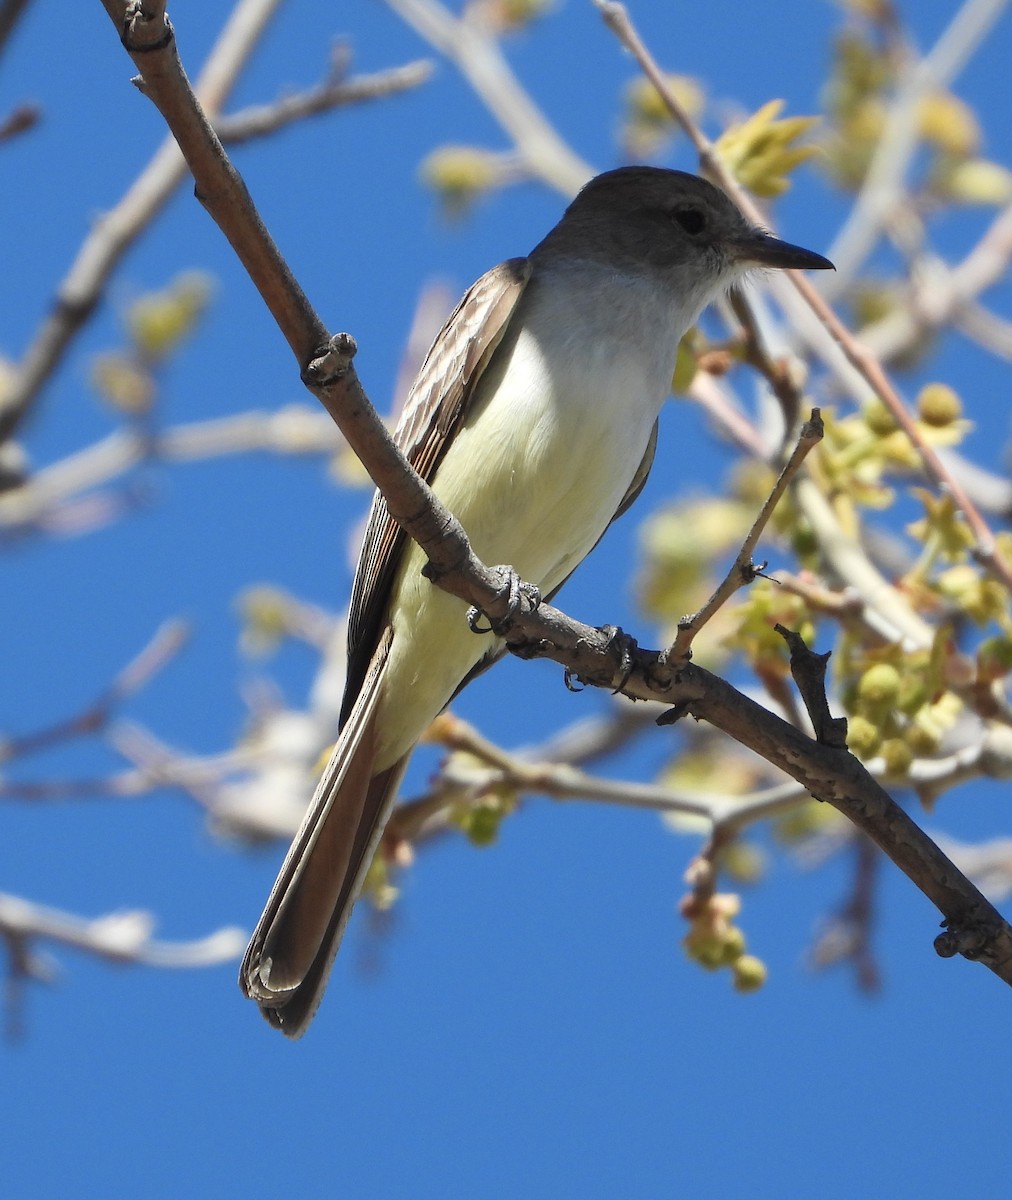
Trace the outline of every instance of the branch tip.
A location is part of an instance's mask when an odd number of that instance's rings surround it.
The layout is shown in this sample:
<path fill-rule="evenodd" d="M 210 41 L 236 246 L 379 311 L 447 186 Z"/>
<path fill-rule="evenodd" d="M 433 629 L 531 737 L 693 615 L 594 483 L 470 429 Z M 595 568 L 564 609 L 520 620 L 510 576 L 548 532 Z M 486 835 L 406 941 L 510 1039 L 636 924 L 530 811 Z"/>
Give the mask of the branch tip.
<path fill-rule="evenodd" d="M 121 34 L 121 41 L 126 51 L 132 55 L 161 51 L 174 40 L 174 30 L 165 12 L 165 4 L 160 0 L 135 0 L 125 11 Z"/>
<path fill-rule="evenodd" d="M 303 382 L 312 387 L 326 386 L 344 377 L 347 373 L 353 359 L 357 352 L 357 344 L 353 336 L 345 331 L 332 336 L 327 344 L 309 364 L 302 373 Z"/>
<path fill-rule="evenodd" d="M 789 648 L 791 673 L 807 710 L 818 742 L 823 745 L 846 750 L 847 718 L 835 718 L 831 715 L 825 689 L 825 673 L 832 652 L 816 653 L 809 648 L 800 634 L 777 623 L 773 628 L 786 642 Z"/>

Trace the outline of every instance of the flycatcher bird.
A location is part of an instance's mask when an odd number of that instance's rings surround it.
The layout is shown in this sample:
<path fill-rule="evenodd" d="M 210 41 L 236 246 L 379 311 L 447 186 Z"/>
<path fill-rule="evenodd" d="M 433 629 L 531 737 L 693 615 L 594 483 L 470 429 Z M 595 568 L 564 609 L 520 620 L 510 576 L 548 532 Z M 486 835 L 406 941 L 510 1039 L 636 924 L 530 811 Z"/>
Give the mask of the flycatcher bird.
<path fill-rule="evenodd" d="M 706 306 L 750 268 L 832 268 L 828 259 L 753 228 L 725 194 L 697 176 L 664 169 L 628 166 L 590 180 L 529 257 L 507 260 L 472 285 L 439 333 L 412 388 L 395 436 L 401 450 L 464 528 L 483 562 L 507 564 L 546 595 L 552 595 L 641 491 L 653 460 L 658 413 L 670 390 L 678 343 Z M 466 682 L 503 652 L 502 640 L 477 638 L 468 626 L 465 604 L 423 578 L 424 554 L 395 526 L 379 493 L 374 498 L 353 586 L 348 631 L 348 667 L 339 738 L 252 937 L 241 968 L 240 985 L 274 1025 L 293 1038 L 303 1034 L 315 1013 L 354 902 L 391 811 L 410 753 L 429 724 Z"/>

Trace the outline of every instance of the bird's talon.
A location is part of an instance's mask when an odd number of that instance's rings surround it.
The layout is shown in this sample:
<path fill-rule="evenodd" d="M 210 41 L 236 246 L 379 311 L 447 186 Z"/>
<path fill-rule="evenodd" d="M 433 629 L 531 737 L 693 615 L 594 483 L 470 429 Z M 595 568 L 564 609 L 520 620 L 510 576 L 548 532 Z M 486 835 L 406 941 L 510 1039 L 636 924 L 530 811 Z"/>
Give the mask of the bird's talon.
<path fill-rule="evenodd" d="M 483 634 L 493 632 L 493 627 L 490 621 L 488 626 L 483 627 L 480 623 L 483 613 L 477 606 L 470 606 L 467 611 L 466 617 L 469 628 L 474 634 Z"/>
<path fill-rule="evenodd" d="M 527 599 L 530 611 L 535 611 L 540 607 L 542 600 L 542 596 L 539 588 L 534 584 L 524 581 L 518 581 L 518 592 Z"/>
<path fill-rule="evenodd" d="M 477 634 L 492 633 L 502 637 L 509 631 L 514 617 L 522 610 L 522 603 L 525 598 L 530 611 L 536 610 L 541 604 L 541 593 L 537 586 L 522 580 L 517 572 L 509 565 L 501 565 L 494 568 L 503 580 L 503 589 L 506 593 L 507 610 L 502 618 L 490 618 L 475 606 L 468 608 L 467 621 L 470 629 Z M 488 622 L 488 627 L 483 627 L 479 623 L 483 615 Z"/>
<path fill-rule="evenodd" d="M 619 653 L 619 666 L 620 680 L 612 694 L 618 694 L 624 689 L 632 675 L 635 668 L 635 653 L 638 649 L 638 643 L 635 638 L 625 633 L 620 627 L 608 625 L 601 627 L 600 631 L 606 635 L 608 639 L 606 649 L 610 650 L 617 646 Z"/>
<path fill-rule="evenodd" d="M 566 689 L 574 693 L 578 693 L 585 689 L 585 685 L 578 675 L 570 668 L 566 668 L 564 672 L 564 682 Z"/>

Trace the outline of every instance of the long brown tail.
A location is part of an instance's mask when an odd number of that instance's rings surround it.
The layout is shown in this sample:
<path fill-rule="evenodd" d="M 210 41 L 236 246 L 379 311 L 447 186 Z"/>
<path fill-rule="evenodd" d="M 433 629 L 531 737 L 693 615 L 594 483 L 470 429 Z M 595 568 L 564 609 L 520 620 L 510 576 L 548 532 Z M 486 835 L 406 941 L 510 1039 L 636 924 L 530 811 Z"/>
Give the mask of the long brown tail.
<path fill-rule="evenodd" d="M 288 852 L 244 958 L 239 977 L 240 988 L 259 1004 L 264 1016 L 289 1037 L 299 1037 L 309 1025 L 317 1009 L 352 908 L 392 806 L 408 757 L 374 774 L 375 710 L 388 648 L 384 645 L 377 653 L 357 701 L 335 747 L 300 828 Z"/>

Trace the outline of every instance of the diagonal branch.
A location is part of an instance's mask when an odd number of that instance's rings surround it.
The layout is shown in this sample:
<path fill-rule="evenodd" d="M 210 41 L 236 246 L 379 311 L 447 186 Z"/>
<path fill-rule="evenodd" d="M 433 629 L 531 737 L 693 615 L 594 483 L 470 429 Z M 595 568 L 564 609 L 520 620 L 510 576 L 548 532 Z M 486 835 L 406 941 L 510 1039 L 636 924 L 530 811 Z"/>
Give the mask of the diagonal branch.
<path fill-rule="evenodd" d="M 810 451 L 823 437 L 823 427 L 820 411 L 816 408 L 801 430 L 795 448 L 776 481 L 739 550 L 731 567 L 701 610 L 678 621 L 676 638 L 667 652 L 668 661 L 676 664 L 687 661 L 691 655 L 692 642 L 704 626 L 737 590 L 753 582 L 764 566 L 756 567 L 753 562 L 752 555 L 778 504 Z"/>
<path fill-rule="evenodd" d="M 354 104 L 387 97 L 417 87 L 432 76 L 432 64 L 427 60 L 418 60 L 401 66 L 349 78 L 340 74 L 304 91 L 283 97 L 274 103 L 252 106 L 218 118 L 215 122 L 215 129 L 223 143 L 231 145 L 272 134 L 295 122 Z"/>
<path fill-rule="evenodd" d="M 496 619 L 508 615 L 508 588 L 474 556 L 463 529 L 404 460 L 368 400 L 353 369 L 354 341 L 347 333 L 327 339 L 323 326 L 263 227 L 249 195 L 193 96 L 178 59 L 171 29 L 164 17 L 140 18 L 120 0 L 104 1 L 144 79 L 145 91 L 163 113 L 195 177 L 199 196 L 242 260 L 295 353 L 305 380 L 333 417 L 387 499 L 390 513 L 429 556 L 429 578 Z M 803 784 L 813 795 L 835 805 L 868 833 L 941 910 L 949 930 L 938 950 L 979 960 L 1012 985 L 1012 928 L 847 751 L 817 743 L 714 676 L 691 664 L 676 673 L 657 652 L 631 651 L 621 638 L 579 623 L 547 605 L 517 614 L 504 637 L 509 647 L 559 662 L 580 678 L 624 692 L 634 698 L 658 700 L 709 721 Z M 124 26 L 128 10 L 135 18 Z"/>
<path fill-rule="evenodd" d="M 512 73 L 492 35 L 480 20 L 456 16 L 436 0 L 387 0 L 388 5 L 433 46 L 452 60 L 513 141 L 525 169 L 568 197 L 573 195 L 593 173 L 558 135 Z"/>
<path fill-rule="evenodd" d="M 70 739 L 99 732 L 108 725 L 117 707 L 128 697 L 141 689 L 179 653 L 189 636 L 189 628 L 183 620 L 175 619 L 164 622 L 138 654 L 120 670 L 110 684 L 81 711 L 55 724 L 20 737 L 0 739 L 0 763 L 45 751 Z"/>

